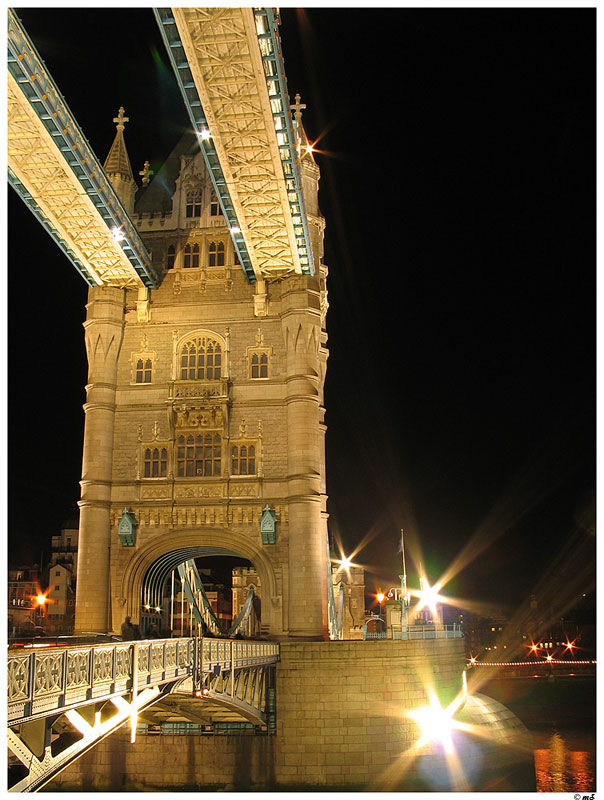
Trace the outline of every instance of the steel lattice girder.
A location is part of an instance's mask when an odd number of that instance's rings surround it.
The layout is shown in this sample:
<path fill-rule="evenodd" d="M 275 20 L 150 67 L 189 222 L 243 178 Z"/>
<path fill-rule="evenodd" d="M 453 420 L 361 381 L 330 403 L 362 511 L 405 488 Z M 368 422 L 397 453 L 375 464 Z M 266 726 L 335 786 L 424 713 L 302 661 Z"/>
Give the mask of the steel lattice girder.
<path fill-rule="evenodd" d="M 231 8 L 156 9 L 156 14 L 178 80 L 244 270 L 250 279 L 258 279 L 290 272 L 315 274 L 297 150 L 275 17 L 271 9 Z"/>
<path fill-rule="evenodd" d="M 146 688 L 134 697 L 130 696 L 112 696 L 109 701 L 115 708 L 114 713 L 102 721 L 101 711 L 96 709 L 98 704 L 82 709 L 71 709 L 63 715 L 41 719 L 22 724 L 17 731 L 9 728 L 7 732 L 7 745 L 10 752 L 28 769 L 28 774 L 8 789 L 12 792 L 27 792 L 36 791 L 41 788 L 60 772 L 103 739 L 117 730 L 130 720 L 134 725 L 138 714 L 156 703 L 171 689 L 167 686 L 155 686 Z M 69 726 L 79 736 L 76 741 L 57 753 L 53 755 L 53 737 L 58 738 L 53 728 L 58 722 L 63 729 Z M 35 727 L 34 732 L 28 733 L 28 727 Z"/>
<path fill-rule="evenodd" d="M 133 223 L 28 36 L 13 12 L 8 10 L 8 118 L 7 135 L 9 178 L 11 185 L 69 258 L 89 285 L 129 286 L 142 284 L 155 289 L 159 282 L 148 252 Z"/>

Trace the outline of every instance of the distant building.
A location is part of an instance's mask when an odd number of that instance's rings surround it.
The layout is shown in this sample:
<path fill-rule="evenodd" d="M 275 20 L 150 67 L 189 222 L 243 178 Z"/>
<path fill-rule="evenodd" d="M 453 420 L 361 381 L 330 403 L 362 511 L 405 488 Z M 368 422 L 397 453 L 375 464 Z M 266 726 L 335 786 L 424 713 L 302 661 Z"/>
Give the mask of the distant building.
<path fill-rule="evenodd" d="M 42 627 L 45 621 L 44 606 L 40 606 L 36 599 L 42 592 L 38 565 L 31 567 L 22 567 L 8 571 L 8 635 L 12 636 L 22 632 L 31 632 L 37 627 Z"/>
<path fill-rule="evenodd" d="M 73 517 L 64 524 L 59 534 L 51 537 L 51 552 L 48 566 L 44 572 L 47 587 L 47 620 L 49 631 L 56 633 L 72 633 L 74 625 L 76 578 L 77 570 L 78 544 L 78 517 Z"/>
<path fill-rule="evenodd" d="M 50 564 L 48 572 L 47 609 L 48 628 L 54 632 L 67 633 L 73 631 L 73 626 L 75 607 L 75 578 L 70 568 L 62 563 Z"/>
<path fill-rule="evenodd" d="M 342 618 L 342 639 L 362 639 L 362 631 L 365 620 L 365 598 L 364 570 L 359 567 L 351 567 L 346 570 L 332 566 L 332 576 L 336 613 L 340 610 Z M 261 615 L 262 599 L 262 589 L 258 575 L 253 567 L 237 567 L 232 570 L 232 608 L 233 620 L 237 617 L 246 600 L 251 586 L 253 586 L 255 595 L 259 602 L 255 604 L 256 614 Z"/>
<path fill-rule="evenodd" d="M 50 565 L 59 564 L 63 564 L 68 567 L 75 579 L 77 571 L 78 537 L 79 532 L 77 520 L 71 520 L 63 526 L 59 535 L 51 537 L 51 550 Z"/>
<path fill-rule="evenodd" d="M 143 633 L 147 630 L 146 618 L 156 623 L 161 631 L 169 626 L 173 634 L 179 636 L 190 636 L 198 629 L 179 578 L 175 575 L 174 588 L 174 595 L 171 601 L 169 591 L 164 595 L 164 606 L 159 617 L 151 608 L 148 613 L 143 613 L 141 618 Z M 205 594 L 215 616 L 218 620 L 222 629 L 227 632 L 233 618 L 232 609 L 231 589 L 223 584 L 210 569 L 197 569 L 204 588 Z M 170 614 L 170 604 L 172 609 Z M 166 590 L 169 588 L 167 583 Z"/>
<path fill-rule="evenodd" d="M 253 567 L 237 567 L 232 570 L 232 618 L 236 619 L 242 608 L 247 598 L 251 586 L 253 586 L 255 595 L 260 601 L 257 605 L 261 609 L 261 599 L 262 593 L 260 579 Z"/>
<path fill-rule="evenodd" d="M 360 567 L 351 566 L 347 569 L 338 568 L 332 565 L 332 580 L 336 612 L 342 615 L 342 639 L 363 639 L 363 626 L 365 622 L 365 593 L 364 570 Z"/>
<path fill-rule="evenodd" d="M 224 630 L 229 628 L 233 618 L 232 609 L 232 594 L 231 590 L 218 580 L 211 570 L 207 569 L 199 569 L 198 571 L 204 586 L 205 593 L 215 615 Z"/>

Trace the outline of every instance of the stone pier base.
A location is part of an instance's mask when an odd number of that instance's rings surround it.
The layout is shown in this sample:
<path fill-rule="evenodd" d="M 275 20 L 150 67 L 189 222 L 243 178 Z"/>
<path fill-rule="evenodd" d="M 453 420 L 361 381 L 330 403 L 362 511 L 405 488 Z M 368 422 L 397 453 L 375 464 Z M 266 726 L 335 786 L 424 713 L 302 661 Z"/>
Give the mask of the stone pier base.
<path fill-rule="evenodd" d="M 462 691 L 462 674 L 465 663 L 462 640 L 403 641 L 283 642 L 277 676 L 277 732 L 275 736 L 163 735 L 141 736 L 131 745 L 126 731 L 116 733 L 73 764 L 48 785 L 47 790 L 115 791 L 196 790 L 259 791 L 328 789 L 390 791 L 536 791 L 531 745 L 526 729 L 507 708 L 483 695 L 471 696 L 455 716 L 465 727 L 452 733 L 452 741 L 457 757 L 446 756 L 444 743 L 428 742 L 417 748 L 421 732 L 417 722 L 405 715 L 407 711 L 427 705 L 430 686 L 445 706 Z"/>

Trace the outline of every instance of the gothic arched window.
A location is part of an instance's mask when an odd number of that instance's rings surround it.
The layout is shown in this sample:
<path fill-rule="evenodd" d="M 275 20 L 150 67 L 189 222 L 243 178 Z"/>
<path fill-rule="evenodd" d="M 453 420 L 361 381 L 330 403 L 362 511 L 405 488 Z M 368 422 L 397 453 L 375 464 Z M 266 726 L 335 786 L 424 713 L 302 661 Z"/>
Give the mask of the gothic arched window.
<path fill-rule="evenodd" d="M 209 266 L 224 266 L 225 262 L 225 246 L 223 241 L 216 242 L 212 241 L 209 245 Z"/>
<path fill-rule="evenodd" d="M 220 434 L 216 433 L 196 434 L 189 433 L 178 436 L 177 441 L 177 477 L 219 476 L 221 472 L 221 458 L 222 442 Z"/>
<path fill-rule="evenodd" d="M 221 376 L 221 369 L 222 349 L 219 342 L 208 337 L 202 336 L 196 336 L 184 342 L 180 351 L 180 380 L 218 380 Z"/>
<path fill-rule="evenodd" d="M 231 450 L 231 470 L 233 475 L 252 475 L 256 473 L 256 450 L 254 445 L 243 445 L 233 446 Z"/>
<path fill-rule="evenodd" d="M 260 352 L 252 352 L 250 359 L 250 377 L 255 379 L 258 378 L 268 378 L 268 352 Z"/>
<path fill-rule="evenodd" d="M 199 244 L 196 243 L 192 245 L 188 243 L 184 249 L 184 260 L 183 264 L 184 268 L 194 268 L 199 267 Z"/>
<path fill-rule="evenodd" d="M 167 450 L 164 448 L 146 448 L 144 455 L 144 478 L 154 477 L 165 477 L 167 468 Z"/>
<path fill-rule="evenodd" d="M 186 199 L 186 218 L 199 218 L 201 215 L 201 203 L 202 197 L 201 190 L 191 190 L 187 192 Z"/>
<path fill-rule="evenodd" d="M 136 362 L 135 379 L 135 383 L 151 383 L 152 377 L 152 358 L 138 358 Z"/>
<path fill-rule="evenodd" d="M 222 210 L 216 194 L 213 190 L 211 197 L 210 206 L 210 216 L 218 216 L 223 214 Z"/>

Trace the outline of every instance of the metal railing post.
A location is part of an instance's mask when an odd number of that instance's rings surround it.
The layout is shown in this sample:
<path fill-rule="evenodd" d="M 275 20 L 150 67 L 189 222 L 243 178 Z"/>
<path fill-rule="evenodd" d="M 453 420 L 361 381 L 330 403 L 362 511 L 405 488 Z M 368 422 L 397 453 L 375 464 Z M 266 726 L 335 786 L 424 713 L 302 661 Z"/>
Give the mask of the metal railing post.
<path fill-rule="evenodd" d="M 138 690 L 138 650 L 139 646 L 136 642 L 133 646 L 132 673 L 132 709 L 130 717 L 131 733 L 130 739 L 131 743 L 135 742 L 136 735 L 137 717 L 136 707 L 135 703 Z"/>

